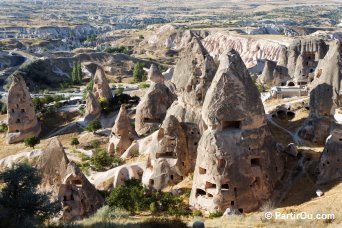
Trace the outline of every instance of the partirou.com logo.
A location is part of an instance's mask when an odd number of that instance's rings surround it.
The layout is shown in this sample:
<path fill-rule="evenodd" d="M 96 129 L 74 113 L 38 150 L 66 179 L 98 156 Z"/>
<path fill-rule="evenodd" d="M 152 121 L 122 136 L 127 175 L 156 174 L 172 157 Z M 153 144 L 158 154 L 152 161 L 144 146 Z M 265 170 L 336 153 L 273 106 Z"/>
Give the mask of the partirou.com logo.
<path fill-rule="evenodd" d="M 277 220 L 333 220 L 335 219 L 335 215 L 331 213 L 330 214 L 326 213 L 321 213 L 313 214 L 305 212 L 293 212 L 289 213 L 273 212 L 265 212 L 264 217 L 268 220 L 274 219 Z"/>

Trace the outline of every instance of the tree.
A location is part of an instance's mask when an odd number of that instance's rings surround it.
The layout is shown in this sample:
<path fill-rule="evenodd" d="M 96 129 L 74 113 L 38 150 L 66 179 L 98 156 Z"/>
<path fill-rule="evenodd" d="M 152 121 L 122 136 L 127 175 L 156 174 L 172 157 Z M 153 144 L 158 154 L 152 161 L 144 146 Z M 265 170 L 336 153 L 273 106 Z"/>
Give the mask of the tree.
<path fill-rule="evenodd" d="M 76 146 L 80 144 L 77 138 L 72 138 L 71 143 L 71 145 L 76 147 Z"/>
<path fill-rule="evenodd" d="M 36 145 L 40 143 L 40 139 L 38 137 L 32 136 L 34 137 L 30 137 L 25 139 L 24 140 L 25 145 L 33 148 L 34 150 L 35 145 Z"/>
<path fill-rule="evenodd" d="M 145 80 L 146 80 L 146 73 L 143 68 L 145 67 L 145 64 L 141 62 L 139 62 L 134 65 L 133 73 L 133 77 L 135 82 L 141 82 Z"/>
<path fill-rule="evenodd" d="M 7 214 L 6 219 L 0 219 L 0 227 L 30 227 L 37 226 L 37 223 L 40 224 L 45 220 L 54 216 L 60 209 L 60 202 L 50 202 L 49 197 L 49 193 L 41 193 L 37 191 L 37 187 L 41 183 L 41 179 L 36 169 L 26 164 L 20 164 L 0 173 L 0 180 L 4 183 L 4 187 L 1 189 L 0 198 L 0 204 Z"/>
<path fill-rule="evenodd" d="M 101 129 L 102 125 L 101 127 L 101 124 L 99 120 L 95 120 L 91 121 L 87 126 L 86 129 L 87 131 L 95 133 L 96 130 Z"/>
<path fill-rule="evenodd" d="M 116 166 L 117 166 L 122 162 L 120 158 L 115 156 L 113 157 L 109 156 L 109 155 L 106 150 L 102 149 L 97 149 L 91 161 L 93 165 L 97 171 L 104 171 L 109 168 L 112 168 L 114 164 Z"/>
<path fill-rule="evenodd" d="M 79 72 L 78 74 L 78 66 L 76 61 L 73 62 L 72 75 L 72 80 L 73 84 L 78 84 L 80 82 L 78 76 Z"/>
<path fill-rule="evenodd" d="M 82 62 L 78 61 L 76 63 L 76 77 L 79 84 L 82 80 L 83 76 L 82 74 L 81 63 Z"/>

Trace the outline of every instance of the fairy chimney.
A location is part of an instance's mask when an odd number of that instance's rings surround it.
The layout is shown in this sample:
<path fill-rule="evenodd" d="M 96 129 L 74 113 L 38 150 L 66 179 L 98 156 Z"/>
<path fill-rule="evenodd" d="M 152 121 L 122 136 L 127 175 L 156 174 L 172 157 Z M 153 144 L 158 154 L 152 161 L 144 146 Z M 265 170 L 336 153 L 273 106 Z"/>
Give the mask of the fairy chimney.
<path fill-rule="evenodd" d="M 7 107 L 7 112 L 8 132 L 6 136 L 6 143 L 10 144 L 23 141 L 26 138 L 40 135 L 41 127 L 37 119 L 34 107 L 28 89 L 24 80 L 21 76 L 13 76 L 13 81 L 11 86 L 8 92 Z"/>
<path fill-rule="evenodd" d="M 132 143 L 137 137 L 137 135 L 131 123 L 124 105 L 121 105 L 121 107 L 111 132 L 108 148 L 108 153 L 111 155 L 117 155 L 121 156 L 130 146 Z"/>
<path fill-rule="evenodd" d="M 282 177 L 284 164 L 280 153 L 277 152 L 276 144 L 273 140 L 267 125 L 266 117 L 260 95 L 239 55 L 234 49 L 220 56 L 220 65 L 205 98 L 202 110 L 202 116 L 208 128 L 203 134 L 198 145 L 196 165 L 194 175 L 193 184 L 189 204 L 196 209 L 209 212 L 218 211 L 224 212 L 228 208 L 233 208 L 242 212 L 249 212 L 258 209 L 262 203 L 269 199 L 278 180 Z"/>
<path fill-rule="evenodd" d="M 98 66 L 96 71 L 94 79 L 93 92 L 97 100 L 104 98 L 108 100 L 111 100 L 113 97 L 112 92 L 110 88 L 103 69 L 99 66 Z"/>
<path fill-rule="evenodd" d="M 101 114 L 101 107 L 98 100 L 96 98 L 93 93 L 89 91 L 86 98 L 86 107 L 85 111 L 84 120 L 85 122 L 89 122 L 95 120 L 99 118 Z"/>
<path fill-rule="evenodd" d="M 164 77 L 160 72 L 158 68 L 155 64 L 151 64 L 151 66 L 149 70 L 148 69 L 148 74 L 147 78 L 152 82 L 157 83 L 164 82 Z"/>

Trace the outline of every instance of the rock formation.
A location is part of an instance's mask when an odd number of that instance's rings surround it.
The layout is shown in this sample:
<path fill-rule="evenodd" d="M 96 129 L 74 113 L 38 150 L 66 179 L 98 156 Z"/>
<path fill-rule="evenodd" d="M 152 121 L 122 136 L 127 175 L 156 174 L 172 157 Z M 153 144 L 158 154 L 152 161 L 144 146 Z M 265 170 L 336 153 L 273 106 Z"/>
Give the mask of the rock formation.
<path fill-rule="evenodd" d="M 262 73 L 260 77 L 260 81 L 261 83 L 266 85 L 273 86 L 274 84 L 274 80 L 273 71 L 274 71 L 276 67 L 276 63 L 272 61 L 266 60 L 265 63 L 265 65 Z"/>
<path fill-rule="evenodd" d="M 84 119 L 85 122 L 89 122 L 93 120 L 95 120 L 99 118 L 101 114 L 101 107 L 98 100 L 96 98 L 92 92 L 88 92 L 86 99 L 86 108 L 85 112 Z"/>
<path fill-rule="evenodd" d="M 124 105 L 121 105 L 121 107 L 117 117 L 111 133 L 109 142 L 108 151 L 110 155 L 114 155 L 115 154 L 120 156 L 129 148 L 133 141 L 137 138 L 137 134 L 132 126 Z"/>
<path fill-rule="evenodd" d="M 149 156 L 146 169 L 143 176 L 143 184 L 148 187 L 160 190 L 170 184 L 174 185 L 178 183 L 191 172 L 193 172 L 195 165 L 197 147 L 200 135 L 196 124 L 185 123 L 181 123 L 173 116 L 169 116 L 164 121 L 160 129 L 159 129 L 157 138 L 151 143 L 151 152 Z"/>
<path fill-rule="evenodd" d="M 342 106 L 342 62 L 341 58 L 342 52 L 342 46 L 340 42 L 336 41 L 330 45 L 329 50 L 324 59 L 320 61 L 315 72 L 315 78 L 311 86 L 310 99 L 310 116 L 299 133 L 302 138 L 324 145 L 326 139 L 330 133 L 330 128 L 334 119 L 335 110 L 339 110 Z"/>
<path fill-rule="evenodd" d="M 342 155 L 342 125 L 337 125 L 328 138 L 326 142 L 324 150 L 320 157 L 319 170 L 319 174 L 317 182 L 319 184 L 325 184 L 338 179 L 342 178 L 342 171 L 341 167 Z"/>
<path fill-rule="evenodd" d="M 70 162 L 67 168 L 66 175 L 59 190 L 58 197 L 62 203 L 63 207 L 63 219 L 68 220 L 81 219 L 89 216 L 95 213 L 104 203 L 103 197 L 99 194 L 95 188 L 88 180 L 80 170 L 74 162 Z"/>
<path fill-rule="evenodd" d="M 99 99 L 104 98 L 108 100 L 111 100 L 113 97 L 112 92 L 110 88 L 107 80 L 103 69 L 99 66 L 98 67 L 96 71 L 94 79 L 93 92 L 96 98 Z"/>
<path fill-rule="evenodd" d="M 155 64 L 151 64 L 151 66 L 149 70 L 148 69 L 148 74 L 147 79 L 152 82 L 159 83 L 163 83 L 164 81 L 164 77 L 160 72 L 158 68 Z"/>
<path fill-rule="evenodd" d="M 294 79 L 297 84 L 305 83 L 310 82 L 310 76 L 314 71 L 316 67 L 319 60 L 323 59 L 328 50 L 328 47 L 323 40 L 310 38 L 311 39 L 295 39 L 290 45 L 287 52 L 287 66 L 289 75 Z"/>
<path fill-rule="evenodd" d="M 261 204 L 269 198 L 278 180 L 282 177 L 284 165 L 281 155 L 277 150 L 267 125 L 264 109 L 258 92 L 242 60 L 236 51 L 232 50 L 220 56 L 220 65 L 205 98 L 202 110 L 202 116 L 208 128 L 203 134 L 198 145 L 196 165 L 190 199 L 190 205 L 197 209 L 207 211 L 219 211 L 223 212 L 228 208 L 234 208 L 242 212 L 248 212 L 258 209 Z"/>
<path fill-rule="evenodd" d="M 37 119 L 34 107 L 28 90 L 26 84 L 24 80 L 21 76 L 13 76 L 13 81 L 8 93 L 7 108 L 7 114 L 8 132 L 6 136 L 6 142 L 9 144 L 19 142 L 24 140 L 25 138 L 40 135 L 41 127 Z"/>
<path fill-rule="evenodd" d="M 164 84 L 163 76 L 162 76 L 157 68 L 151 66 L 149 74 L 149 78 L 152 80 L 151 85 L 142 99 L 136 109 L 135 128 L 136 132 L 140 135 L 148 133 L 158 128 L 163 121 L 165 117 L 167 110 L 171 105 L 175 99 L 174 95 L 167 85 Z"/>
<path fill-rule="evenodd" d="M 57 197 L 59 189 L 66 174 L 67 168 L 69 161 L 66 155 L 63 147 L 59 141 L 57 137 L 51 139 L 47 146 L 39 157 L 37 161 L 36 167 L 39 172 L 39 174 L 42 178 L 42 183 L 40 187 L 42 190 L 52 192 L 52 197 Z"/>
<path fill-rule="evenodd" d="M 206 127 L 202 120 L 201 113 L 202 105 L 207 91 L 215 74 L 217 68 L 213 59 L 204 47 L 199 39 L 194 38 L 184 51 L 181 56 L 175 68 L 174 75 L 171 82 L 175 84 L 177 90 L 178 100 L 174 102 L 168 111 L 167 116 L 173 115 L 177 118 L 179 122 L 188 122 L 197 124 L 202 133 L 206 128 Z"/>

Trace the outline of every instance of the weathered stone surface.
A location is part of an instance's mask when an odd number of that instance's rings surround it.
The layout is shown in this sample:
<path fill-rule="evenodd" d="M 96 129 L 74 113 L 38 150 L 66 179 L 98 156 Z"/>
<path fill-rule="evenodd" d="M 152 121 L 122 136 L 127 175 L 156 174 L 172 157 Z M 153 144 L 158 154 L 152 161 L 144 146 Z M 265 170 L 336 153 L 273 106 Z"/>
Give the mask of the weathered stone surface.
<path fill-rule="evenodd" d="M 8 93 L 7 108 L 7 114 L 8 132 L 6 136 L 6 142 L 9 144 L 18 142 L 22 141 L 26 138 L 39 135 L 41 130 L 40 124 L 37 119 L 34 107 L 28 89 L 24 80 L 21 76 L 13 76 L 13 81 Z"/>
<path fill-rule="evenodd" d="M 342 125 L 337 125 L 328 138 L 326 142 L 324 150 L 320 157 L 319 170 L 319 174 L 317 182 L 319 184 L 325 184 L 338 179 L 342 178 L 342 171 L 341 167 L 342 155 Z"/>
<path fill-rule="evenodd" d="M 177 119 L 173 116 L 169 116 L 164 121 L 160 129 L 159 129 L 157 138 L 155 138 L 151 144 L 152 149 L 148 159 L 147 166 L 142 181 L 145 186 L 159 190 L 160 190 L 168 185 L 174 185 L 178 183 L 191 172 L 193 172 L 195 166 L 197 145 L 200 137 L 200 134 L 196 124 L 184 123 L 179 123 Z"/>
<path fill-rule="evenodd" d="M 147 79 L 152 82 L 156 83 L 160 83 L 164 82 L 164 77 L 161 73 L 158 68 L 155 64 L 151 64 L 151 66 L 149 70 L 148 69 L 148 74 Z"/>
<path fill-rule="evenodd" d="M 108 151 L 110 155 L 114 155 L 115 154 L 120 156 L 129 148 L 132 143 L 137 137 L 137 135 L 131 123 L 127 113 L 124 105 L 121 105 L 121 107 L 117 117 L 111 133 L 108 147 Z"/>
<path fill-rule="evenodd" d="M 62 203 L 63 207 L 63 219 L 66 220 L 81 219 L 89 216 L 95 213 L 104 203 L 103 197 L 99 194 L 95 188 L 88 180 L 80 170 L 74 162 L 70 162 L 67 168 L 66 175 L 63 180 L 62 184 L 59 190 L 58 197 Z"/>
<path fill-rule="evenodd" d="M 207 128 L 201 118 L 201 111 L 204 99 L 207 91 L 215 74 L 217 68 L 213 59 L 204 47 L 199 39 L 194 38 L 184 51 L 181 56 L 176 66 L 172 81 L 175 85 L 177 90 L 178 100 L 174 102 L 168 111 L 167 116 L 173 115 L 181 122 L 185 122 L 196 123 L 199 127 L 200 131 L 202 132 Z"/>
<path fill-rule="evenodd" d="M 52 192 L 52 196 L 57 198 L 58 192 L 64 178 L 66 174 L 67 168 L 69 161 L 66 155 L 63 147 L 57 137 L 51 139 L 47 146 L 42 152 L 37 161 L 36 167 L 39 172 L 39 174 L 42 178 L 42 182 L 39 188 L 45 191 Z"/>
<path fill-rule="evenodd" d="M 150 87 L 140 102 L 136 109 L 135 128 L 136 132 L 140 135 L 147 134 L 145 133 L 150 133 L 156 129 L 158 129 L 165 117 L 166 113 L 168 109 L 171 105 L 175 98 L 174 95 L 170 90 L 163 82 L 157 83 L 152 82 Z"/>
<path fill-rule="evenodd" d="M 125 184 L 125 181 L 132 179 L 141 180 L 144 172 L 145 167 L 141 163 L 137 163 L 139 164 L 125 165 L 120 167 L 117 171 L 114 177 L 113 186 L 115 188 L 117 187 Z"/>
<path fill-rule="evenodd" d="M 97 119 L 100 118 L 101 114 L 101 107 L 98 100 L 96 98 L 92 92 L 88 92 L 86 99 L 86 107 L 85 111 L 84 120 L 85 122 L 89 122 Z"/>
<path fill-rule="evenodd" d="M 190 200 L 190 205 L 197 209 L 211 212 L 218 210 L 223 212 L 228 208 L 234 208 L 242 212 L 249 212 L 257 209 L 263 201 L 269 199 L 278 180 L 282 177 L 284 165 L 281 154 L 277 152 L 276 145 L 272 138 L 267 125 L 264 109 L 258 92 L 242 60 L 237 52 L 233 50 L 221 56 L 219 68 L 205 98 L 202 110 L 202 116 L 208 128 L 203 134 L 198 145 L 196 165 Z"/>
<path fill-rule="evenodd" d="M 323 145 L 330 132 L 330 127 L 334 120 L 335 110 L 342 108 L 342 60 L 341 62 L 342 47 L 340 42 L 336 41 L 331 44 L 329 50 L 324 59 L 320 61 L 315 72 L 315 78 L 311 86 L 310 99 L 310 116 L 299 133 L 301 137 Z"/>
<path fill-rule="evenodd" d="M 274 71 L 276 67 L 276 63 L 272 61 L 266 60 L 265 63 L 265 65 L 262 73 L 260 77 L 260 81 L 261 83 L 266 85 L 273 86 L 274 84 L 274 80 L 273 71 Z"/>
<path fill-rule="evenodd" d="M 99 99 L 104 98 L 108 100 L 111 100 L 113 97 L 112 92 L 110 88 L 107 80 L 103 69 L 99 66 L 98 67 L 96 71 L 94 79 L 93 92 L 96 98 Z"/>

